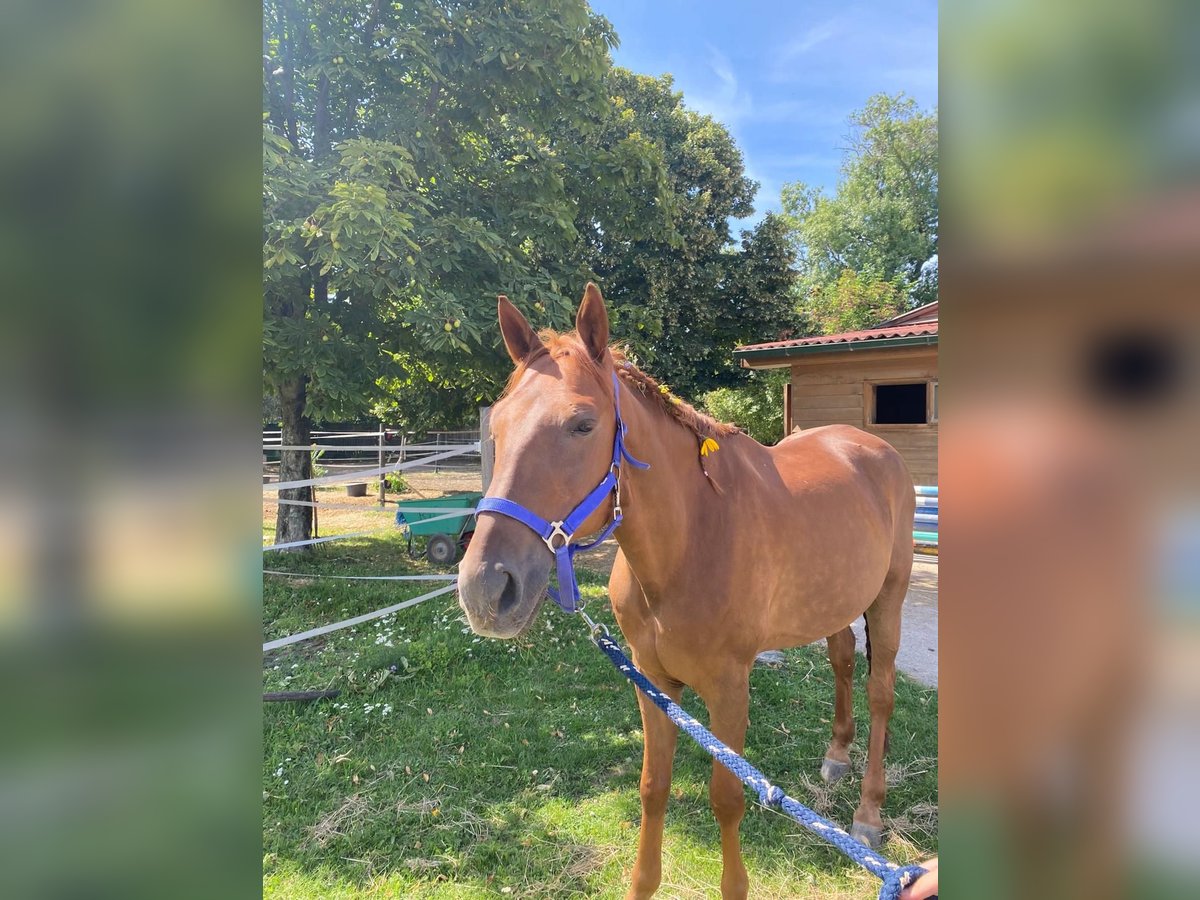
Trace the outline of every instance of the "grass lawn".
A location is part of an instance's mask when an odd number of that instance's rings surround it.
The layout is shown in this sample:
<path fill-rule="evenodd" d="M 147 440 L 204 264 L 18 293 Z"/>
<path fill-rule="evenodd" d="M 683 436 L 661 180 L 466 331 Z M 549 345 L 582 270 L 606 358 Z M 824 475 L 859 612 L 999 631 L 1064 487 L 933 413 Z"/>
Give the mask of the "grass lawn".
<path fill-rule="evenodd" d="M 491 641 L 470 634 L 452 593 L 365 625 L 266 655 L 263 690 L 338 688 L 343 694 L 333 701 L 264 704 L 263 814 L 264 896 L 289 900 L 321 897 L 622 897 L 635 853 L 642 737 L 633 689 L 589 641 L 582 623 L 547 604 L 534 628 L 518 642 Z M 834 686 L 822 649 L 790 650 L 785 668 L 754 670 L 747 757 L 796 798 L 847 826 L 857 803 L 863 757 L 855 755 L 855 774 L 831 789 L 816 776 L 828 738 Z M 900 676 L 891 744 L 885 854 L 904 863 L 937 851 L 937 693 Z M 750 804 L 741 830 L 753 897 L 875 897 L 879 883 L 781 815 Z M 683 737 L 679 745 L 666 829 L 662 897 L 717 897 L 720 872 L 719 836 L 706 799 L 710 759 Z M 361 582 L 266 577 L 264 588 L 265 640 L 390 605 L 440 586 L 436 583 Z M 321 546 L 308 558 L 271 554 L 268 567 L 315 574 L 406 574 L 430 570 L 408 559 L 398 531 Z M 601 575 L 585 571 L 580 575 L 590 614 L 614 627 Z M 865 737 L 865 666 L 860 659 L 857 695 L 860 735 Z M 689 691 L 683 705 L 704 721 L 704 706 Z"/>

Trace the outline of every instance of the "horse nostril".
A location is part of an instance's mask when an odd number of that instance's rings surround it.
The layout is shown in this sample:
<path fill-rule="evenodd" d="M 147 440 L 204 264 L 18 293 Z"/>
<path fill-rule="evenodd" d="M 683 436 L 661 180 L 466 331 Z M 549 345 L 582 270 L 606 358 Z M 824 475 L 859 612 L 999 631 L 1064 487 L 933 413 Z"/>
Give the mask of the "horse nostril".
<path fill-rule="evenodd" d="M 502 616 L 512 609 L 517 602 L 518 596 L 517 583 L 509 573 L 505 573 L 506 582 L 500 597 L 498 608 L 498 614 Z"/>

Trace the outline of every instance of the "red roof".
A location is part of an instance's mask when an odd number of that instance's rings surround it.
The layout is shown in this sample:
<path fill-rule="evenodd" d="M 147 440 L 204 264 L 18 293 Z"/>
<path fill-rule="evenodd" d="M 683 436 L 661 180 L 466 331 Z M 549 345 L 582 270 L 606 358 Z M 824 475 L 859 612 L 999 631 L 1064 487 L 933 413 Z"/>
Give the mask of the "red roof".
<path fill-rule="evenodd" d="M 885 326 L 871 329 L 824 335 L 817 335 L 796 339 L 741 346 L 738 351 L 756 351 L 820 345 L 847 344 L 863 343 L 878 340 L 931 335 L 938 335 L 938 321 L 932 321 L 907 325 Z"/>

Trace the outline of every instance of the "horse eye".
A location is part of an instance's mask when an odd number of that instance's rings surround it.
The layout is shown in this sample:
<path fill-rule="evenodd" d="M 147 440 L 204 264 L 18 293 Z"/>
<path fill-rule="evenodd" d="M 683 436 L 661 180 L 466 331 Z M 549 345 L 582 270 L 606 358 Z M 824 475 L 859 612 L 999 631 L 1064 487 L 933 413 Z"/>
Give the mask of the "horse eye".
<path fill-rule="evenodd" d="M 587 434 L 592 432 L 595 427 L 595 422 L 588 420 L 584 420 L 573 427 L 573 432 L 577 434 Z"/>

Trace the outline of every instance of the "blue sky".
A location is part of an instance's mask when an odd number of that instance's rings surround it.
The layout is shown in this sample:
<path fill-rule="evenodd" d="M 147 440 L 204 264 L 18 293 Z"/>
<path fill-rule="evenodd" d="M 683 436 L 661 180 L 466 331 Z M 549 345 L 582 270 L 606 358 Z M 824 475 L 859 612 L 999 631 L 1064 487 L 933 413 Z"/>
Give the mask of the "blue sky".
<path fill-rule="evenodd" d="M 876 92 L 906 93 L 928 110 L 937 104 L 937 0 L 872 0 L 865 2 L 730 0 L 591 0 L 592 8 L 612 21 L 622 43 L 615 53 L 615 63 L 643 74 L 672 73 L 689 107 L 711 115 L 729 128 L 743 152 L 748 175 L 760 183 L 755 217 L 741 224 L 756 221 L 766 209 L 778 209 L 781 184 L 798 180 L 833 191 L 837 183 L 849 115 Z"/>

